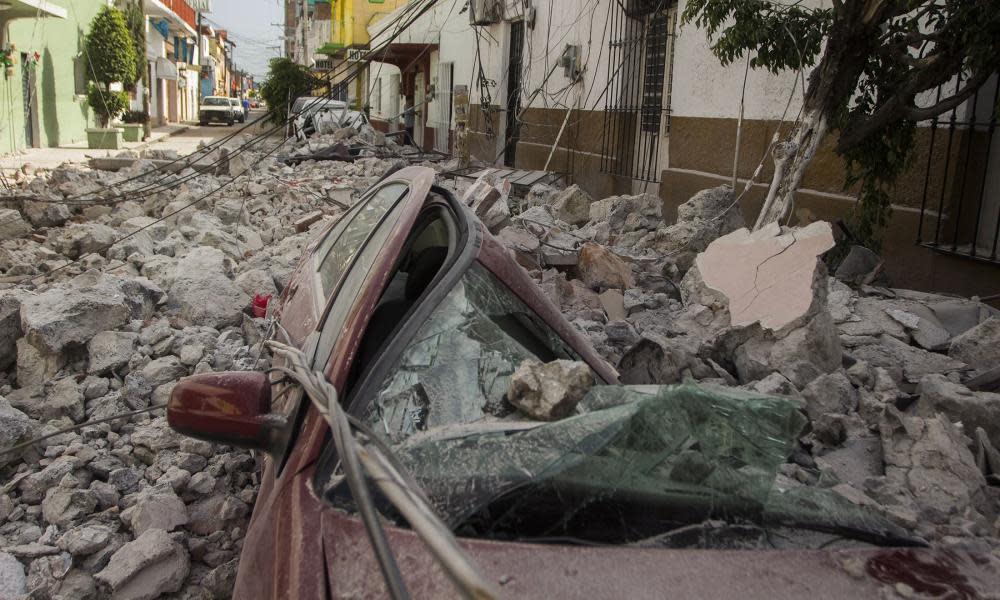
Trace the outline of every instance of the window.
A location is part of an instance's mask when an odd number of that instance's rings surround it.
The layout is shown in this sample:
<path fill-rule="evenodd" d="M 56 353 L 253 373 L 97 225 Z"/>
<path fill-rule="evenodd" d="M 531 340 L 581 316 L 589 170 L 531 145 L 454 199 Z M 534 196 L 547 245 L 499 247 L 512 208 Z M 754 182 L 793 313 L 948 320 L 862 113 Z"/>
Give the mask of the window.
<path fill-rule="evenodd" d="M 674 43 L 677 14 L 675 6 L 664 7 L 667 3 L 652 4 L 644 0 L 636 0 L 619 7 L 624 14 L 612 20 L 609 38 L 608 85 L 605 96 L 604 129 L 602 144 L 601 171 L 642 181 L 658 182 L 662 173 L 661 154 L 665 157 L 670 124 Z"/>
<path fill-rule="evenodd" d="M 382 79 L 380 76 L 376 81 L 373 92 L 373 101 L 374 109 L 377 113 L 381 114 L 382 110 Z"/>
<path fill-rule="evenodd" d="M 659 12 L 652 15 L 649 19 L 644 45 L 644 58 L 641 127 L 642 131 L 655 133 L 659 131 L 663 98 L 665 69 L 667 53 L 667 17 L 665 13 Z"/>
<path fill-rule="evenodd" d="M 504 400 L 510 376 L 523 360 L 530 358 L 548 361 L 560 358 L 578 358 L 565 342 L 491 274 L 475 262 L 423 324 L 399 357 L 363 414 L 363 422 L 395 443 L 419 431 L 440 425 L 467 423 L 509 412 Z"/>
<path fill-rule="evenodd" d="M 74 86 L 74 93 L 79 96 L 86 96 L 88 84 L 89 79 L 87 71 L 87 63 L 84 56 L 78 56 L 73 58 Z"/>
<path fill-rule="evenodd" d="M 343 227 L 335 227 L 324 240 L 316 254 L 320 261 L 319 273 L 324 293 L 328 295 L 333 291 L 361 246 L 368 238 L 378 224 L 394 205 L 406 195 L 409 186 L 402 183 L 390 183 L 377 191 L 352 217 Z"/>
<path fill-rule="evenodd" d="M 323 370 L 338 339 L 349 312 L 362 288 L 370 270 L 390 233 L 394 227 L 400 213 L 394 210 L 408 194 L 409 188 L 405 183 L 389 183 L 376 191 L 370 199 L 359 201 L 352 213 L 347 214 L 330 232 L 320 245 L 315 254 L 319 261 L 318 273 L 325 296 L 336 295 L 323 324 L 318 347 L 314 357 L 314 368 Z"/>

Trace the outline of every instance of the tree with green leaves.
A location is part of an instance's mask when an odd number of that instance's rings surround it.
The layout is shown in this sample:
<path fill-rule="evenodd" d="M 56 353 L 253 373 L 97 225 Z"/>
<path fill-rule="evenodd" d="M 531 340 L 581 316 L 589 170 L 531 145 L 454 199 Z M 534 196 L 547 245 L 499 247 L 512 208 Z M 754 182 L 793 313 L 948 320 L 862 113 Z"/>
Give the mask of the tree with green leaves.
<path fill-rule="evenodd" d="M 140 82 L 146 83 L 147 74 L 145 50 L 146 42 L 146 19 L 141 0 L 126 0 L 121 7 L 129 32 L 134 50 L 136 74 L 129 88 L 133 88 Z"/>
<path fill-rule="evenodd" d="M 112 92 L 109 87 L 114 83 L 121 83 L 124 88 L 131 88 L 136 83 L 137 67 L 136 51 L 123 13 L 114 7 L 104 6 L 94 18 L 85 39 L 85 56 L 88 61 L 88 73 L 92 79 L 88 92 L 88 103 L 95 112 L 102 127 L 107 127 L 111 120 L 128 108 L 128 95 L 125 91 Z"/>
<path fill-rule="evenodd" d="M 846 188 L 860 183 L 860 198 L 853 221 L 860 239 L 876 243 L 889 217 L 889 191 L 906 165 L 917 123 L 940 115 L 964 103 L 1000 66 L 1000 13 L 995 0 L 832 0 L 831 8 L 809 8 L 800 2 L 764 0 L 688 0 L 682 19 L 707 30 L 713 51 L 723 64 L 730 64 L 751 52 L 750 66 L 774 72 L 811 68 L 800 117 L 789 136 L 774 148 L 775 172 L 755 229 L 787 218 L 806 169 L 826 135 L 837 134 L 836 151 L 844 158 L 847 169 Z M 942 85 L 943 94 L 934 93 Z"/>
<path fill-rule="evenodd" d="M 270 112 L 270 121 L 276 124 L 284 123 L 287 119 L 290 103 L 297 98 L 308 94 L 320 85 L 320 79 L 316 76 L 306 67 L 298 64 L 287 58 L 274 58 L 269 61 L 269 72 L 259 91 L 260 97 L 266 101 Z"/>

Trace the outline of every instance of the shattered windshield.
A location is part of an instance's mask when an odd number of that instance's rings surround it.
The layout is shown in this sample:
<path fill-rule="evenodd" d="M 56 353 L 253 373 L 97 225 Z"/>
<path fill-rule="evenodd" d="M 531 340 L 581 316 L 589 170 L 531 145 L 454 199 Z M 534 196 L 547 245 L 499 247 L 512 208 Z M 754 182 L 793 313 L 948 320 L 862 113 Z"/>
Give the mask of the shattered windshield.
<path fill-rule="evenodd" d="M 689 384 L 674 386 L 599 386 L 591 389 L 572 418 L 525 428 L 467 430 L 450 435 L 417 434 L 395 448 L 398 459 L 423 488 L 441 517 L 461 535 L 513 540 L 625 543 L 658 547 L 691 546 L 729 548 L 776 546 L 775 538 L 797 530 L 875 542 L 911 543 L 896 526 L 823 488 L 783 489 L 775 484 L 781 465 L 786 462 L 806 421 L 793 401 L 740 391 Z"/>
<path fill-rule="evenodd" d="M 532 311 L 481 266 L 474 264 L 442 301 L 408 344 L 364 413 L 364 422 L 391 441 L 399 441 L 419 431 L 450 424 L 464 424 L 511 415 L 513 408 L 504 400 L 510 376 L 523 360 L 530 358 L 548 361 L 560 358 L 577 358 L 569 346 Z"/>
<path fill-rule="evenodd" d="M 505 399 L 511 373 L 528 357 L 546 361 L 571 355 L 564 342 L 482 267 L 472 267 L 438 306 L 409 343 L 363 413 L 363 422 L 391 445 L 400 462 L 423 489 L 441 518 L 460 535 L 505 540 L 625 544 L 659 547 L 755 548 L 760 547 L 826 547 L 839 541 L 914 544 L 898 527 L 826 488 L 783 486 L 779 470 L 791 458 L 807 420 L 794 400 L 711 386 L 599 386 L 592 388 L 569 418 L 547 423 L 527 421 Z M 344 490 L 335 485 L 327 493 L 336 505 L 351 507 Z"/>

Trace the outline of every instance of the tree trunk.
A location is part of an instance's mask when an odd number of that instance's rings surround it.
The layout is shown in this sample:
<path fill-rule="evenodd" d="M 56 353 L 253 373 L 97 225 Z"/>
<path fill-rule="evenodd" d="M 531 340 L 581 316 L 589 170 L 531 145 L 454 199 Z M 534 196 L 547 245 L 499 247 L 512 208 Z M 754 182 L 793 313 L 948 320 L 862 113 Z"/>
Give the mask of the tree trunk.
<path fill-rule="evenodd" d="M 787 219 L 793 207 L 795 192 L 800 185 L 809 164 L 814 156 L 828 129 L 828 120 L 820 109 L 811 109 L 803 115 L 802 120 L 793 134 L 791 140 L 777 144 L 773 152 L 775 167 L 774 173 L 766 199 L 753 229 L 758 230 L 772 222 L 781 222 Z"/>
<path fill-rule="evenodd" d="M 802 118 L 788 140 L 778 145 L 774 150 L 775 170 L 766 199 L 754 227 L 756 231 L 770 223 L 785 220 L 792 211 L 795 192 L 801 183 L 807 168 L 831 126 L 831 119 L 854 92 L 868 57 L 874 50 L 873 44 L 877 41 L 878 22 L 891 4 L 875 0 L 842 3 L 834 9 L 834 19 L 821 58 L 809 76 L 809 82 L 803 101 Z"/>

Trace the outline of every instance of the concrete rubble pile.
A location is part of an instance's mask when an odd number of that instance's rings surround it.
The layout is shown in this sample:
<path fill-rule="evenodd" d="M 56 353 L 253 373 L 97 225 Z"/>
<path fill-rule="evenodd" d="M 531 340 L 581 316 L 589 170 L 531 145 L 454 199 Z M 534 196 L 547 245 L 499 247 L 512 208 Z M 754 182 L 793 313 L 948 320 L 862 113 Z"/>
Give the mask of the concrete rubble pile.
<path fill-rule="evenodd" d="M 885 279 L 877 260 L 860 248 L 830 277 L 821 256 L 835 244 L 830 225 L 822 221 L 791 229 L 774 225 L 753 233 L 747 230 L 728 186 L 702 191 L 680 206 L 672 223 L 662 217 L 659 198 L 646 194 L 594 200 L 574 185 L 562 191 L 538 185 L 521 201 L 510 200 L 510 217 L 491 227 L 554 303 L 629 384 L 668 384 L 691 381 L 789 397 L 798 402 L 810 421 L 795 455 L 782 467 L 777 487 L 827 486 L 856 504 L 867 505 L 931 543 L 962 547 L 1000 556 L 1000 333 L 1000 311 L 977 301 L 875 285 Z M 538 379 L 538 366 L 524 365 L 511 384 L 519 396 Z M 564 366 L 550 374 L 567 380 L 549 384 L 554 390 L 573 385 Z"/>
<path fill-rule="evenodd" d="M 780 486 L 828 485 L 855 503 L 870 505 L 921 536 L 939 543 L 997 552 L 1000 492 L 1000 392 L 1000 321 L 995 310 L 977 301 L 881 287 L 862 256 L 839 278 L 829 276 L 819 257 L 834 244 L 828 224 L 748 232 L 728 188 L 701 191 L 666 220 L 658 197 L 646 194 L 594 200 L 575 185 L 563 190 L 539 186 L 516 202 L 501 181 L 451 183 L 547 294 L 627 383 L 666 384 L 691 380 L 795 398 L 812 421 L 799 450 L 781 470 Z M 220 165 L 189 180 L 192 169 L 149 172 L 171 155 L 138 157 L 116 173 L 68 165 L 20 179 L 17 192 L 43 201 L 0 201 L 0 449 L 79 424 L 165 403 L 177 380 L 189 374 L 268 367 L 268 356 L 260 351 L 266 320 L 254 314 L 255 298 L 278 297 L 314 234 L 351 205 L 399 159 L 382 160 L 365 150 L 351 162 L 306 160 L 292 167 L 258 149 L 239 153 L 239 138 L 211 155 Z M 170 429 L 162 409 L 57 435 L 16 453 L 0 455 L 0 598 L 227 598 L 231 593 L 239 553 L 257 490 L 258 462 L 247 452 L 181 437 Z M 570 364 L 522 366 L 518 406 L 542 419 L 561 419 L 590 385 L 589 375 Z M 294 144 L 287 156 L 308 157 L 336 142 L 354 146 L 380 142 L 378 133 L 345 128 Z M 121 190 L 142 188 L 156 192 L 113 198 Z M 209 194 L 235 175 L 233 184 Z"/>
<path fill-rule="evenodd" d="M 268 367 L 268 355 L 259 356 L 266 319 L 253 316 L 254 296 L 277 298 L 314 234 L 348 207 L 394 163 L 362 155 L 351 163 L 307 161 L 292 168 L 270 156 L 255 164 L 265 150 L 238 153 L 238 138 L 203 162 L 219 161 L 219 166 L 166 191 L 112 200 L 119 191 L 170 185 L 194 173 L 189 167 L 174 173 L 146 172 L 174 155 L 133 156 L 131 165 L 112 173 L 70 164 L 20 180 L 18 194 L 42 197 L 46 201 L 0 202 L 0 449 L 87 421 L 105 418 L 166 402 L 176 381 L 191 374 Z M 227 598 L 231 594 L 239 553 L 257 491 L 258 463 L 248 452 L 182 437 L 169 428 L 162 410 L 59 434 L 14 454 L 0 454 L 0 598 Z M 201 199 L 232 176 L 240 175 L 220 192 Z M 360 135 L 352 130 L 332 135 L 344 141 Z M 293 147 L 291 152 L 305 152 L 314 140 Z M 137 176 L 119 189 L 111 185 Z"/>

